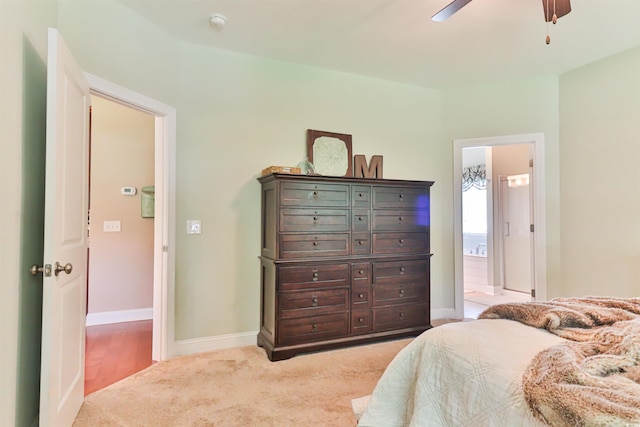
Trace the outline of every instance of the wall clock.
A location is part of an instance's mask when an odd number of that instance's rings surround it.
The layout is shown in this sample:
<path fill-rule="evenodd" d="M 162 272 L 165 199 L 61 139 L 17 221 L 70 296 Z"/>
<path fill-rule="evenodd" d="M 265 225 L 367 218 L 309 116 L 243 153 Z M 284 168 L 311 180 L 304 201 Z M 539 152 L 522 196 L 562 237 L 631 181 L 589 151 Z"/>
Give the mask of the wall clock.
<path fill-rule="evenodd" d="M 344 134 L 309 129 L 307 132 L 307 153 L 309 160 L 314 166 L 316 173 L 320 175 L 345 177 L 349 177 L 353 176 L 352 158 L 352 135 Z"/>

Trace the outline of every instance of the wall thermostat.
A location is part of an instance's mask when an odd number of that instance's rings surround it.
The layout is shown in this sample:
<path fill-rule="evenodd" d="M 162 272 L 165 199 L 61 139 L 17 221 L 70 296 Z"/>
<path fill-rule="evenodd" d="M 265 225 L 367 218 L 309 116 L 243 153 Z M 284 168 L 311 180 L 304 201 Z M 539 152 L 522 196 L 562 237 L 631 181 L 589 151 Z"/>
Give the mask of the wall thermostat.
<path fill-rule="evenodd" d="M 121 190 L 121 194 L 124 195 L 128 196 L 132 196 L 136 194 L 136 188 L 134 187 L 122 187 Z"/>

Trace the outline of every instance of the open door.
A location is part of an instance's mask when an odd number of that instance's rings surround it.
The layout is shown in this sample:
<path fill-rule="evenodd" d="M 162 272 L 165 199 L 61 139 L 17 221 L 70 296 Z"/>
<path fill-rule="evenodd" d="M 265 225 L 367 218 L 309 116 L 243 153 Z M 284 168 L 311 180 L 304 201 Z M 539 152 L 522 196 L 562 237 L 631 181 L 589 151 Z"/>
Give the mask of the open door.
<path fill-rule="evenodd" d="M 49 28 L 48 40 L 46 160 L 44 251 L 44 265 L 31 267 L 34 274 L 39 271 L 43 273 L 43 297 L 40 414 L 40 426 L 71 426 L 84 400 L 84 366 L 87 246 L 88 160 L 89 112 L 89 85 L 56 29 Z"/>
<path fill-rule="evenodd" d="M 502 285 L 507 290 L 524 293 L 531 296 L 534 288 L 532 267 L 533 263 L 532 252 L 532 235 L 530 226 L 533 222 L 530 216 L 530 173 L 500 177 L 500 205 L 502 221 L 500 225 L 501 229 L 502 269 Z"/>

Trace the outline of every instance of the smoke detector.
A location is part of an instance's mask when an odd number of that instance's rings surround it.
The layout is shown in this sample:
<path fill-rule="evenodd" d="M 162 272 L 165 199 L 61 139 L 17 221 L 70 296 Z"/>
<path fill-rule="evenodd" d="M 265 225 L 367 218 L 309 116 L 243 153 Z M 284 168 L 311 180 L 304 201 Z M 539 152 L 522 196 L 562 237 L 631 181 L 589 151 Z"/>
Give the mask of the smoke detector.
<path fill-rule="evenodd" d="M 210 24 L 217 30 L 222 30 L 226 24 L 227 20 L 226 16 L 216 13 L 210 16 Z"/>

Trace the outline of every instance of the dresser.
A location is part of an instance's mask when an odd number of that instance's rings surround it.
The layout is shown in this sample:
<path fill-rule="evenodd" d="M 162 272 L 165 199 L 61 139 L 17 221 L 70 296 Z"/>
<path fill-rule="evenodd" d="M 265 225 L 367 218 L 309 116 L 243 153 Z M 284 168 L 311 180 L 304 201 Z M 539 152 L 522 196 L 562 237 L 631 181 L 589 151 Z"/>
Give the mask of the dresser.
<path fill-rule="evenodd" d="M 415 181 L 274 174 L 258 178 L 261 185 L 261 298 L 260 329 L 257 341 L 272 361 L 285 359 L 302 353 L 416 335 L 430 328 L 430 196 L 431 181 Z"/>

